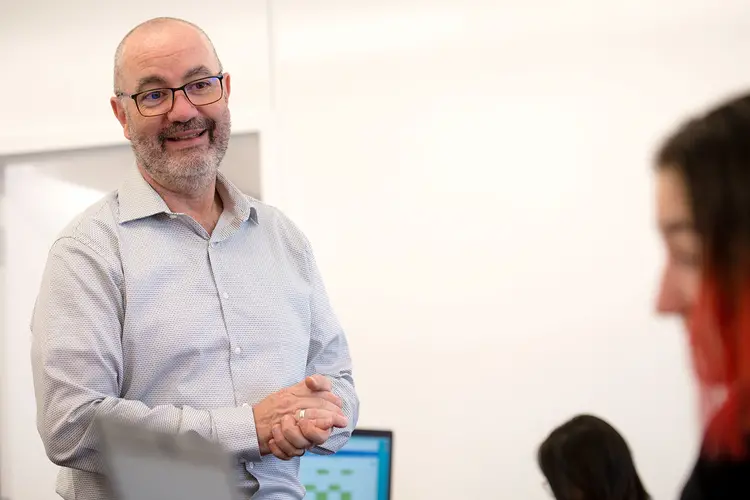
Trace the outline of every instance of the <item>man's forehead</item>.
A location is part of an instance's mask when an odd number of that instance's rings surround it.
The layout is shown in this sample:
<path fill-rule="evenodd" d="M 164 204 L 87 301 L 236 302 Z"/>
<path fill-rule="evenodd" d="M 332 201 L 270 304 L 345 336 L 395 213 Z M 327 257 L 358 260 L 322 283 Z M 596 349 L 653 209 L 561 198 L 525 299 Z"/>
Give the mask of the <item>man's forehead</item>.
<path fill-rule="evenodd" d="M 201 69 L 200 73 L 204 76 L 217 72 L 218 68 L 211 51 L 204 43 L 178 40 L 150 40 L 126 53 L 123 62 L 123 76 L 128 86 L 141 85 L 145 80 L 177 85 L 179 82 L 197 75 L 197 68 Z"/>
<path fill-rule="evenodd" d="M 125 42 L 122 53 L 123 62 L 128 63 L 134 62 L 143 64 L 148 59 L 180 54 L 186 52 L 210 54 L 209 42 L 203 35 L 196 30 L 188 26 L 173 26 L 167 28 L 159 29 L 149 28 L 133 33 Z"/>

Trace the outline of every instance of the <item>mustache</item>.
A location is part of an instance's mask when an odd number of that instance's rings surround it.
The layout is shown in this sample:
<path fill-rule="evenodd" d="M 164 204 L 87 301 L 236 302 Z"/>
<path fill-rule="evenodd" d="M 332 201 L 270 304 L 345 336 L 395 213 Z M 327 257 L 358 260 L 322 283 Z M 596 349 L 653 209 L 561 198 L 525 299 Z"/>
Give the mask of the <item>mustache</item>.
<path fill-rule="evenodd" d="M 185 122 L 178 122 L 170 124 L 170 126 L 164 129 L 159 133 L 158 138 L 159 142 L 163 144 L 167 139 L 169 137 L 177 133 L 200 129 L 206 129 L 210 139 L 213 139 L 213 133 L 217 125 L 215 120 L 205 117 L 197 117 Z"/>

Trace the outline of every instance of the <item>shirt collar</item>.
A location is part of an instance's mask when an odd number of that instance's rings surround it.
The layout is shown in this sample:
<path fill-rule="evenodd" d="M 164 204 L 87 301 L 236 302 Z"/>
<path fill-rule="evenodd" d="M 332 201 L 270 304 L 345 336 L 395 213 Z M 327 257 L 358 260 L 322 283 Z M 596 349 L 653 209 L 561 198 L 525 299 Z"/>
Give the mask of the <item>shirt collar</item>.
<path fill-rule="evenodd" d="M 173 214 L 162 198 L 148 183 L 137 168 L 133 168 L 118 191 L 119 213 L 119 220 L 121 224 L 131 221 L 152 216 L 160 213 Z M 218 172 L 216 186 L 223 203 L 225 212 L 230 212 L 233 216 L 241 221 L 251 220 L 257 225 L 257 211 L 252 205 L 250 199 L 235 186 L 222 172 Z"/>

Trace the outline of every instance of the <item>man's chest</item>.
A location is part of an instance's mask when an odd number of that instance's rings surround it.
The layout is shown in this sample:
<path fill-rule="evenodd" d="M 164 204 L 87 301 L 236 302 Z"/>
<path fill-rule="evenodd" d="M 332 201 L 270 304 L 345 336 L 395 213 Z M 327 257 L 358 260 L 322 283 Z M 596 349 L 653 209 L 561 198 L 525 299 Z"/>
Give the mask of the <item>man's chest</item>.
<path fill-rule="evenodd" d="M 122 249 L 124 318 L 122 332 L 122 345 L 126 376 L 126 389 L 138 391 L 140 397 L 158 387 L 157 391 L 192 400 L 196 386 L 216 394 L 217 399 L 225 400 L 228 396 L 218 394 L 232 386 L 235 399 L 256 399 L 281 387 L 297 382 L 304 376 L 310 339 L 310 290 L 297 262 L 279 249 L 263 241 L 227 240 L 214 245 L 200 237 L 178 241 L 153 239 L 152 244 L 124 244 Z"/>

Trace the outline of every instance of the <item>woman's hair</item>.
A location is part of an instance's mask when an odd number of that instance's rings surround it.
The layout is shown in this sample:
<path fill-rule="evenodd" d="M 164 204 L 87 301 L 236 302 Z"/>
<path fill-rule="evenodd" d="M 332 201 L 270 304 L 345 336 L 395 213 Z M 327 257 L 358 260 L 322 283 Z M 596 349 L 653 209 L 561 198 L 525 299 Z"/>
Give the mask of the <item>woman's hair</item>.
<path fill-rule="evenodd" d="M 650 498 L 639 477 L 629 448 L 626 442 L 616 429 L 600 418 L 590 415 L 578 415 L 553 430 L 540 446 L 538 452 L 538 464 L 557 500 L 646 500 Z"/>
<path fill-rule="evenodd" d="M 655 167 L 660 170 L 672 170 L 678 173 L 684 183 L 695 229 L 702 246 L 701 291 L 689 322 L 690 341 L 706 419 L 711 421 L 706 430 L 704 453 L 738 458 L 746 456 L 750 406 L 750 95 L 745 95 L 724 102 L 702 115 L 694 117 L 679 127 L 660 147 L 655 158 Z M 724 396 L 717 402 L 715 397 L 717 393 Z"/>

